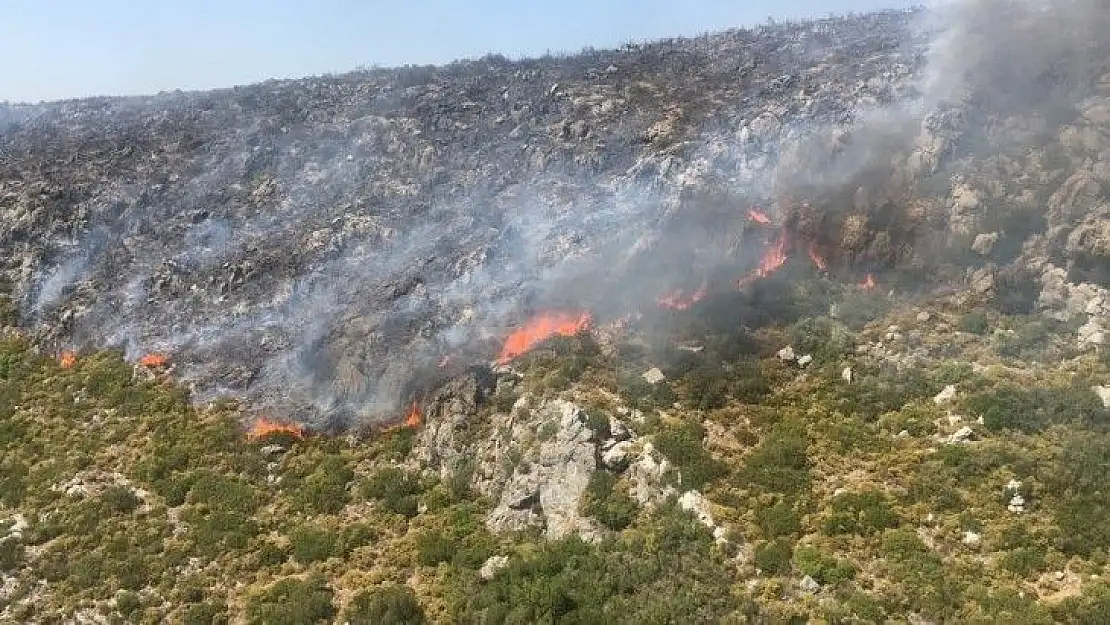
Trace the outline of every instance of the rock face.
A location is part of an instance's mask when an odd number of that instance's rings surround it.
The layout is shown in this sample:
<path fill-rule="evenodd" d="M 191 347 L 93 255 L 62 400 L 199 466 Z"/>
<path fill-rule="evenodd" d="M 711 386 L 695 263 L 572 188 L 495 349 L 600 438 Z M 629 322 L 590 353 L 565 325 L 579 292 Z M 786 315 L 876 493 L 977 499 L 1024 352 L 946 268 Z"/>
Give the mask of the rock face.
<path fill-rule="evenodd" d="M 540 444 L 534 461 L 523 462 L 516 467 L 503 491 L 500 502 L 486 521 L 494 531 L 518 530 L 536 524 L 543 524 L 548 538 L 558 538 L 589 526 L 578 514 L 579 500 L 597 466 L 595 455 L 596 434 L 586 427 L 586 415 L 580 408 L 564 400 L 556 400 L 546 404 L 538 410 L 538 419 L 555 425 L 553 436 Z"/>

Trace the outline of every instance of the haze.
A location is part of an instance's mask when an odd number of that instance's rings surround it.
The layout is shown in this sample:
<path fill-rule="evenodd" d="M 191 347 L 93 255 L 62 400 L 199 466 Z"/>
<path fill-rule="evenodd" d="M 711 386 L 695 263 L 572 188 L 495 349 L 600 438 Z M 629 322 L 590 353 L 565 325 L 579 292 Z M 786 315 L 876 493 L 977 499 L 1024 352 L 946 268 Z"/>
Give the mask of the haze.
<path fill-rule="evenodd" d="M 921 3 L 902 0 L 757 0 L 753 1 L 699 0 L 611 0 L 601 3 L 584 0 L 522 4 L 503 0 L 379 2 L 324 0 L 313 2 L 246 0 L 232 3 L 202 0 L 137 4 L 123 0 L 38 2 L 30 0 L 6 0 L 0 4 L 0 56 L 11 61 L 0 75 L 0 100 L 29 102 L 99 95 L 125 95 L 223 87 L 266 80 L 345 71 L 373 65 L 436 64 L 493 53 L 515 57 L 616 46 L 628 42 L 699 33 L 760 23 L 768 18 L 788 19 L 906 7 Z"/>

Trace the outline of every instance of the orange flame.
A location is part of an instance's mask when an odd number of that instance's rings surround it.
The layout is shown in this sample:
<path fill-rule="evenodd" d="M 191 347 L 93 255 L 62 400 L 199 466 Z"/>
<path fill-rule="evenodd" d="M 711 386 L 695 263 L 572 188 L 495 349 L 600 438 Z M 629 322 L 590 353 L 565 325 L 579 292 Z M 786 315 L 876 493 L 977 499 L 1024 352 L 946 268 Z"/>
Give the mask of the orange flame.
<path fill-rule="evenodd" d="M 73 367 L 77 361 L 77 355 L 72 351 L 66 350 L 61 353 L 59 360 L 59 363 L 62 368 L 67 369 Z"/>
<path fill-rule="evenodd" d="M 810 258 L 819 271 L 824 271 L 827 269 L 827 264 L 818 251 L 815 243 L 811 242 L 808 246 L 807 251 Z"/>
<path fill-rule="evenodd" d="M 743 278 L 739 282 L 739 287 L 742 288 L 753 281 L 760 278 L 766 278 L 784 265 L 788 258 L 786 252 L 788 241 L 787 231 L 783 230 L 775 241 L 764 253 L 757 268 L 749 275 Z"/>
<path fill-rule="evenodd" d="M 296 423 L 284 423 L 270 420 L 265 417 L 259 417 L 254 423 L 248 433 L 248 437 L 252 439 L 258 439 L 270 434 L 279 433 L 287 433 L 291 434 L 297 438 L 303 438 L 305 434 L 304 426 Z"/>
<path fill-rule="evenodd" d="M 676 289 L 661 296 L 656 300 L 659 306 L 676 310 L 687 310 L 694 304 L 702 300 L 707 295 L 707 280 L 703 279 L 701 286 L 695 292 L 691 293 L 689 297 L 685 297 L 683 289 Z"/>
<path fill-rule="evenodd" d="M 414 429 L 419 428 L 423 421 L 423 417 L 421 407 L 418 402 L 413 401 L 409 411 L 405 419 L 405 426 Z"/>
<path fill-rule="evenodd" d="M 749 210 L 747 214 L 750 219 L 760 224 L 765 225 L 771 223 L 771 219 L 763 212 L 753 208 Z"/>
<path fill-rule="evenodd" d="M 157 353 L 152 353 L 142 357 L 139 362 L 142 366 L 153 368 L 159 368 L 167 366 L 169 361 L 165 355 Z"/>
<path fill-rule="evenodd" d="M 872 273 L 868 273 L 865 280 L 860 283 L 860 287 L 864 289 L 869 291 L 875 288 L 877 284 Z"/>
<path fill-rule="evenodd" d="M 558 312 L 539 315 L 508 336 L 497 360 L 498 364 L 505 364 L 517 357 L 527 352 L 543 341 L 553 336 L 572 336 L 590 325 L 591 317 L 589 313 L 574 314 Z"/>

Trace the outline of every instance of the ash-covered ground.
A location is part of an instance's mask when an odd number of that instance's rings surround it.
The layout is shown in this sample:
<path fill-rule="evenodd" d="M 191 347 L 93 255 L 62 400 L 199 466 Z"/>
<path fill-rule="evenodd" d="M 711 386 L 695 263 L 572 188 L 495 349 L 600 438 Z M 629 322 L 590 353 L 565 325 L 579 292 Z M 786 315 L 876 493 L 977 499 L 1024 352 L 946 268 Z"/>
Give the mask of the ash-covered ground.
<path fill-rule="evenodd" d="M 1076 312 L 1069 289 L 1098 294 L 1110 281 L 1110 231 L 1104 192 L 1110 188 L 1110 11 L 1104 2 L 964 1 L 929 11 L 891 12 L 761 27 L 564 57 L 516 61 L 492 57 L 440 67 L 412 67 L 141 98 L 92 99 L 0 108 L 0 254 L 24 323 L 46 350 L 122 347 L 130 359 L 165 353 L 201 399 L 229 393 L 272 415 L 332 428 L 398 418 L 412 399 L 461 366 L 495 360 L 506 335 L 536 313 L 589 311 L 598 324 L 649 308 L 676 290 L 734 293 L 780 242 L 785 258 L 810 258 L 834 280 L 858 281 L 869 273 L 917 276 L 900 289 L 971 280 L 980 293 L 1017 279 L 1051 291 L 1040 303 L 1103 319 L 1110 313 L 1110 300 L 1087 298 Z"/>

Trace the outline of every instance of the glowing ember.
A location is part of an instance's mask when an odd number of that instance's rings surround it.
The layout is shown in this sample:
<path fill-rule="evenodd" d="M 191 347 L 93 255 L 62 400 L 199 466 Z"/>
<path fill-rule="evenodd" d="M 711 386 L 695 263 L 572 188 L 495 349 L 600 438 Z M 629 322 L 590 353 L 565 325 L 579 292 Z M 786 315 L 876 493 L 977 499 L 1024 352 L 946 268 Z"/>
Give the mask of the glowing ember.
<path fill-rule="evenodd" d="M 142 366 L 153 368 L 159 368 L 167 366 L 169 361 L 166 356 L 158 353 L 152 353 L 142 357 L 139 362 Z"/>
<path fill-rule="evenodd" d="M 874 289 L 877 285 L 876 281 L 871 273 L 868 273 L 865 280 L 860 283 L 860 287 L 864 289 L 869 291 Z"/>
<path fill-rule="evenodd" d="M 418 402 L 414 401 L 411 406 L 409 411 L 405 419 L 405 426 L 411 428 L 418 428 L 422 423 L 422 411 Z"/>
<path fill-rule="evenodd" d="M 59 361 L 61 367 L 67 369 L 73 367 L 77 361 L 77 356 L 73 351 L 67 350 L 61 353 Z"/>
<path fill-rule="evenodd" d="M 676 310 L 687 310 L 694 304 L 704 299 L 707 293 L 707 280 L 703 280 L 701 286 L 687 297 L 682 289 L 676 289 L 661 296 L 656 300 L 659 306 Z"/>
<path fill-rule="evenodd" d="M 547 339 L 554 336 L 572 336 L 590 325 L 591 317 L 589 313 L 572 314 L 558 312 L 544 314 L 532 319 L 521 328 L 510 334 L 505 343 L 497 360 L 498 364 L 505 364 L 530 350 L 538 344 Z"/>
<path fill-rule="evenodd" d="M 808 246 L 807 250 L 810 258 L 819 271 L 824 271 L 827 269 L 827 264 L 818 251 L 815 244 L 811 242 Z"/>
<path fill-rule="evenodd" d="M 255 422 L 248 433 L 248 437 L 254 439 L 258 439 L 271 434 L 280 433 L 287 433 L 292 435 L 297 438 L 303 438 L 305 434 L 304 426 L 296 423 L 285 423 L 270 420 L 264 417 L 260 417 Z"/>
<path fill-rule="evenodd" d="M 750 209 L 748 212 L 748 217 L 752 220 L 760 224 L 765 225 L 771 223 L 771 219 L 764 213 L 756 209 Z"/>

